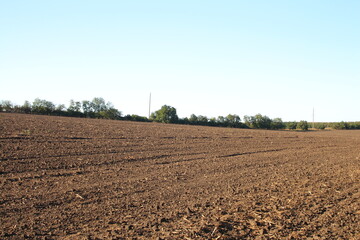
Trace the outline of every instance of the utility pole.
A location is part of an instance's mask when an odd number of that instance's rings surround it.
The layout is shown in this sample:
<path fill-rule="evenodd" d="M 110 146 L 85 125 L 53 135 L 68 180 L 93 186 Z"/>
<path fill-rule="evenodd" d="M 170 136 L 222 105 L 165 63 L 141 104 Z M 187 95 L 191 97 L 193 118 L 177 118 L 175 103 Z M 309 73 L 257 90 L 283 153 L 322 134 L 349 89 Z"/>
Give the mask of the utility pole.
<path fill-rule="evenodd" d="M 151 93 L 150 91 L 149 102 L 149 110 L 148 117 L 150 120 L 151 106 Z"/>
<path fill-rule="evenodd" d="M 315 116 L 314 111 L 314 106 L 313 108 L 313 125 L 312 123 L 313 130 L 315 128 L 315 124 L 314 120 Z"/>

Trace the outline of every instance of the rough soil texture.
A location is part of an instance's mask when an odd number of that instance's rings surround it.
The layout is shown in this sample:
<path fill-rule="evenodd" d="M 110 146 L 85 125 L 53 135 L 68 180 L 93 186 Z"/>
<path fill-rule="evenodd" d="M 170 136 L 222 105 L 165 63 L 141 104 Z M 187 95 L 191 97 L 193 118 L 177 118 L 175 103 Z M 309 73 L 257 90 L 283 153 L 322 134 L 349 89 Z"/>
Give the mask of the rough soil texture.
<path fill-rule="evenodd" d="M 360 239 L 360 131 L 325 131 L 301 132 L 234 129 L 88 119 L 8 114 L 0 114 L 0 239 L 231 239 Z"/>

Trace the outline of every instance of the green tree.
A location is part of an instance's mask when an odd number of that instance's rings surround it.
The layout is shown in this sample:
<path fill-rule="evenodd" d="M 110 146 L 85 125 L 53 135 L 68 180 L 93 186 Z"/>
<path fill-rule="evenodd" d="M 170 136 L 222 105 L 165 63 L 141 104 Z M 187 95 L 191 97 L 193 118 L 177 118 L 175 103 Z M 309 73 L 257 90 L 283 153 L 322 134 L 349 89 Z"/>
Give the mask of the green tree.
<path fill-rule="evenodd" d="M 131 120 L 134 121 L 148 122 L 148 118 L 146 117 L 133 114 L 132 116 L 131 114 Z"/>
<path fill-rule="evenodd" d="M 91 107 L 95 113 L 100 113 L 102 111 L 106 111 L 108 108 L 104 99 L 102 98 L 94 98 L 90 104 Z"/>
<path fill-rule="evenodd" d="M 111 107 L 103 111 L 100 111 L 98 114 L 98 116 L 101 118 L 108 119 L 117 120 L 121 118 L 121 112 L 115 108 Z"/>
<path fill-rule="evenodd" d="M 349 128 L 349 126 L 347 122 L 341 121 L 343 122 L 338 122 L 333 125 L 333 128 L 338 130 L 347 129 Z"/>
<path fill-rule="evenodd" d="M 7 100 L 3 100 L 2 102 L 1 100 L 0 106 L 1 104 L 2 111 L 11 112 L 12 112 L 12 110 L 14 106 L 11 101 Z"/>
<path fill-rule="evenodd" d="M 286 128 L 290 130 L 294 130 L 298 127 L 297 126 L 298 123 L 294 121 L 295 122 L 287 122 L 286 124 Z"/>
<path fill-rule="evenodd" d="M 156 111 L 156 112 L 151 114 L 151 120 L 158 122 L 167 123 L 175 123 L 179 120 L 178 119 L 177 113 L 175 108 L 170 106 L 165 105 L 161 107 L 162 108 Z"/>
<path fill-rule="evenodd" d="M 209 121 L 207 117 L 205 116 L 200 115 L 196 118 L 198 118 L 198 124 L 203 125 L 208 125 L 208 121 Z"/>
<path fill-rule="evenodd" d="M 60 104 L 58 105 L 57 105 L 54 112 L 55 112 L 55 114 L 60 116 L 63 115 L 67 115 L 66 112 L 66 108 L 64 104 Z"/>
<path fill-rule="evenodd" d="M 272 120 L 268 117 L 264 115 L 264 116 L 260 114 L 256 114 L 258 115 L 255 115 L 255 127 L 261 129 L 270 129 L 271 127 Z"/>
<path fill-rule="evenodd" d="M 41 114 L 47 114 L 49 115 L 53 113 L 55 109 L 55 105 L 51 102 L 46 100 L 41 100 L 43 99 L 36 98 L 33 103 L 32 106 L 32 110 L 34 113 Z"/>
<path fill-rule="evenodd" d="M 326 127 L 327 126 L 323 123 L 319 123 L 315 125 L 315 129 L 316 128 L 320 130 L 324 130 Z"/>
<path fill-rule="evenodd" d="M 297 128 L 303 130 L 303 131 L 307 131 L 308 129 L 308 122 L 303 120 L 301 121 L 297 124 Z"/>
<path fill-rule="evenodd" d="M 245 115 L 244 117 L 244 121 L 245 125 L 249 127 L 249 128 L 253 128 L 253 123 L 255 122 L 255 118 L 256 117 L 252 116 Z"/>
<path fill-rule="evenodd" d="M 94 109 L 92 108 L 92 104 L 91 102 L 87 100 L 83 100 L 82 103 L 82 110 L 85 116 L 89 118 L 95 117 L 94 116 Z"/>
<path fill-rule="evenodd" d="M 197 124 L 198 124 L 198 118 L 195 114 L 191 114 L 190 118 L 188 119 L 189 123 L 194 125 Z"/>
<path fill-rule="evenodd" d="M 226 118 L 225 119 L 226 125 L 229 127 L 240 127 L 241 125 L 241 119 L 238 115 L 234 114 L 228 114 Z"/>
<path fill-rule="evenodd" d="M 285 124 L 283 122 L 281 118 L 274 118 L 271 123 L 271 129 L 283 129 L 285 128 Z"/>
<path fill-rule="evenodd" d="M 218 116 L 217 119 L 217 125 L 220 126 L 225 126 L 226 122 L 226 118 L 222 116 Z"/>
<path fill-rule="evenodd" d="M 179 118 L 177 123 L 182 124 L 190 124 L 189 120 L 186 116 L 185 118 Z"/>
<path fill-rule="evenodd" d="M 264 116 L 260 114 L 256 114 L 255 116 L 244 116 L 244 120 L 246 125 L 251 128 L 262 129 L 270 129 L 271 127 L 272 120 L 268 117 L 264 115 Z"/>
<path fill-rule="evenodd" d="M 68 109 L 67 107 L 67 111 L 69 115 L 69 116 L 78 117 L 84 116 L 83 115 L 83 113 L 81 111 L 81 103 L 77 101 L 71 100 L 70 99 L 70 103 Z"/>
<path fill-rule="evenodd" d="M 213 117 L 209 119 L 209 125 L 214 126 L 216 125 L 216 119 L 217 118 Z"/>
<path fill-rule="evenodd" d="M 27 113 L 27 114 L 31 113 L 32 109 L 31 103 L 29 101 L 25 101 L 23 105 L 21 106 L 21 110 L 23 113 Z"/>
<path fill-rule="evenodd" d="M 75 102 L 74 100 L 70 100 L 70 104 L 67 110 L 70 112 L 80 112 L 81 110 L 81 103 L 77 101 Z"/>
<path fill-rule="evenodd" d="M 117 109 L 114 106 L 111 102 L 107 102 L 104 106 L 101 106 L 101 110 L 102 109 L 98 114 L 98 115 L 100 118 L 111 119 L 116 120 L 121 118 L 121 112 Z"/>

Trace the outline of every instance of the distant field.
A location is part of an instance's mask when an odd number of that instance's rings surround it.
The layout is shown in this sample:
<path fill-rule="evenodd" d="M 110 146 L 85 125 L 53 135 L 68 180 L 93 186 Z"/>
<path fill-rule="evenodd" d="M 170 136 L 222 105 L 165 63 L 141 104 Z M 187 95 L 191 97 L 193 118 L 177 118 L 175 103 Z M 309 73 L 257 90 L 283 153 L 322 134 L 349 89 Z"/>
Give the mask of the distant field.
<path fill-rule="evenodd" d="M 200 239 L 360 239 L 360 130 L 314 131 L 305 132 L 238 129 L 87 119 L 0 113 L 0 239 Z"/>

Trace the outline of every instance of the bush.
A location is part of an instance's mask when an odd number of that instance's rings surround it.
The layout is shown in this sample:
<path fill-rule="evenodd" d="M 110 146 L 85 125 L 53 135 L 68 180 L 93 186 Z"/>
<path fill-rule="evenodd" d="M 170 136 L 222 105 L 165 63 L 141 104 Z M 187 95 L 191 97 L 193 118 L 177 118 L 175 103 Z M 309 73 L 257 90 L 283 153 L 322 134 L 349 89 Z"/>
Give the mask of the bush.
<path fill-rule="evenodd" d="M 129 114 L 125 116 L 124 115 L 123 120 L 134 121 L 147 122 L 149 121 L 147 117 L 145 117 L 133 114 L 134 115 L 129 115 Z"/>
<path fill-rule="evenodd" d="M 323 123 L 320 123 L 316 125 L 315 128 L 320 130 L 324 130 L 326 127 L 327 126 Z"/>
<path fill-rule="evenodd" d="M 360 123 L 358 122 L 352 122 L 348 123 L 348 129 L 360 129 Z"/>
<path fill-rule="evenodd" d="M 338 122 L 334 124 L 333 123 L 333 128 L 337 130 L 349 129 L 347 128 L 349 128 L 348 123 L 341 121 L 343 122 Z"/>
<path fill-rule="evenodd" d="M 299 123 L 296 122 L 288 122 L 285 124 L 287 129 L 291 130 L 295 130 L 297 128 L 297 124 Z"/>
<path fill-rule="evenodd" d="M 97 116 L 100 118 L 116 120 L 119 120 L 121 117 L 121 112 L 118 110 L 114 108 L 110 108 L 99 112 Z"/>
<path fill-rule="evenodd" d="M 301 121 L 297 124 L 297 128 L 303 130 L 303 131 L 307 131 L 308 129 L 308 122 L 303 120 Z"/>

